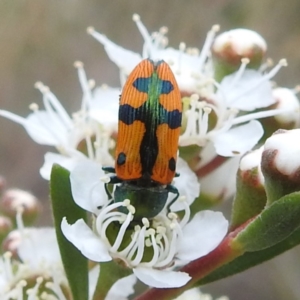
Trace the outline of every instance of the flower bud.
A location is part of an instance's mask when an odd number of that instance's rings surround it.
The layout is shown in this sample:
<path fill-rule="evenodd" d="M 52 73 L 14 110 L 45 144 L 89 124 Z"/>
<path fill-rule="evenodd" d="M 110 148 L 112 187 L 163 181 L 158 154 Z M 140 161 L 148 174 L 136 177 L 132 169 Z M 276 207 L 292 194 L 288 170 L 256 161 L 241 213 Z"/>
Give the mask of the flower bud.
<path fill-rule="evenodd" d="M 19 189 L 9 189 L 4 192 L 0 203 L 0 207 L 3 213 L 14 220 L 17 212 L 18 208 L 22 207 L 23 210 L 22 215 L 23 220 L 26 225 L 32 224 L 41 210 L 41 205 L 36 197 L 30 193 Z"/>
<path fill-rule="evenodd" d="M 231 225 L 231 229 L 233 229 L 245 222 L 251 218 L 257 215 L 262 211 L 266 204 L 266 195 L 264 187 L 264 178 L 260 166 L 261 160 L 261 156 L 263 151 L 263 147 L 262 147 L 244 155 L 240 162 L 240 164 L 237 175 L 237 190 L 235 198 L 233 203 Z"/>
<path fill-rule="evenodd" d="M 284 88 L 277 88 L 273 90 L 273 95 L 277 103 L 275 108 L 287 110 L 287 112 L 274 116 L 274 119 L 279 123 L 279 127 L 283 129 L 293 129 L 299 127 L 300 123 L 300 105 L 299 100 L 296 96 L 294 91 L 290 89 Z"/>
<path fill-rule="evenodd" d="M 300 191 L 300 129 L 295 129 L 293 130 L 278 130 L 269 138 L 265 142 L 261 166 L 265 181 L 265 187 L 267 195 L 267 204 L 269 205 L 275 201 L 286 195 L 296 191 Z"/>
<path fill-rule="evenodd" d="M 246 29 L 235 29 L 223 33 L 218 36 L 215 40 L 212 46 L 212 52 L 215 65 L 216 78 L 219 82 L 223 77 L 232 73 L 236 71 L 239 67 L 243 58 L 247 58 L 249 61 L 247 67 L 256 69 L 260 67 L 262 63 L 262 61 L 267 49 L 267 45 L 264 39 L 257 33 L 253 31 Z"/>
<path fill-rule="evenodd" d="M 280 114 L 270 117 L 261 119 L 261 123 L 264 128 L 264 140 L 268 137 L 275 131 L 279 129 L 291 129 L 298 128 L 300 124 L 300 104 L 298 99 L 296 96 L 296 91 L 286 88 L 276 88 L 272 90 L 272 94 L 276 102 L 269 109 L 278 109 L 286 111 Z"/>

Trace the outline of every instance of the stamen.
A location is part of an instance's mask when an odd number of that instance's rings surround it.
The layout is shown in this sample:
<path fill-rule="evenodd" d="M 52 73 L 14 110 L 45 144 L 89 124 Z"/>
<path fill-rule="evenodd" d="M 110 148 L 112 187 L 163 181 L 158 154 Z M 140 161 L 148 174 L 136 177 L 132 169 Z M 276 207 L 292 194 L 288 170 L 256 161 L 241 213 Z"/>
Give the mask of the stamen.
<path fill-rule="evenodd" d="M 11 261 L 12 253 L 10 252 L 6 252 L 5 254 L 4 252 L 3 258 L 4 272 L 5 276 L 9 281 L 13 279 L 13 274 Z"/>
<path fill-rule="evenodd" d="M 133 20 L 136 24 L 145 42 L 143 49 L 143 58 L 151 57 L 152 51 L 153 53 L 152 39 L 148 31 L 144 25 L 141 21 L 140 17 L 138 14 L 134 14 L 133 16 Z"/>
<path fill-rule="evenodd" d="M 26 285 L 27 287 L 27 282 L 25 280 L 21 280 L 17 283 L 16 287 L 17 297 L 18 300 L 23 300 L 23 290 Z"/>
<path fill-rule="evenodd" d="M 286 59 L 281 59 L 277 65 L 268 73 L 261 78 L 261 80 L 258 80 L 254 85 L 250 86 L 243 91 L 243 92 L 236 96 L 236 100 L 242 96 L 257 88 L 262 84 L 267 81 L 274 77 L 283 66 L 287 66 L 287 62 Z"/>
<path fill-rule="evenodd" d="M 117 253 L 122 257 L 127 257 L 127 256 L 129 252 L 133 247 L 135 245 L 136 245 L 137 238 L 139 234 L 139 231 L 142 229 L 140 228 L 136 230 L 136 229 L 135 227 L 135 231 L 131 239 L 131 241 L 127 247 L 123 250 Z"/>
<path fill-rule="evenodd" d="M 37 83 L 36 85 L 43 95 L 43 100 L 46 111 L 50 114 L 51 114 L 54 120 L 58 120 L 58 119 L 64 123 L 67 128 L 71 129 L 73 125 L 72 120 L 68 114 L 54 94 L 51 92 L 49 88 L 45 86 L 41 83 Z"/>
<path fill-rule="evenodd" d="M 126 218 L 125 215 L 119 212 L 113 212 L 108 214 L 107 215 L 107 219 L 101 224 L 99 225 L 102 227 L 97 226 L 97 228 L 100 228 L 99 233 L 102 239 L 104 239 L 109 246 L 111 246 L 110 242 L 107 237 L 106 235 L 106 231 L 109 225 L 114 222 L 118 222 L 121 224 L 124 220 L 125 222 Z"/>
<path fill-rule="evenodd" d="M 38 111 L 39 109 L 39 108 L 38 104 L 34 103 L 32 103 L 29 105 L 29 109 L 33 111 L 34 112 Z"/>
<path fill-rule="evenodd" d="M 246 122 L 251 120 L 264 118 L 272 116 L 274 116 L 285 113 L 290 112 L 290 109 L 272 109 L 274 110 L 270 110 L 262 111 L 246 115 L 235 118 L 232 122 L 232 125 L 234 125 Z"/>
<path fill-rule="evenodd" d="M 149 267 L 153 267 L 156 263 L 158 260 L 159 254 L 159 250 L 155 237 L 155 230 L 153 229 L 149 229 L 150 233 L 151 240 L 153 249 L 153 256 L 151 260 L 152 261 L 146 262 L 148 263 L 143 263 L 143 265 Z"/>
<path fill-rule="evenodd" d="M 184 133 L 180 136 L 179 143 L 182 146 L 188 145 L 190 143 L 190 139 L 195 138 L 197 135 L 197 131 L 196 124 L 199 114 L 196 110 L 199 96 L 195 94 L 191 96 L 190 101 L 190 109 L 185 112 L 187 120 L 186 129 Z"/>
<path fill-rule="evenodd" d="M 173 259 L 177 250 L 176 244 L 177 246 L 177 234 L 176 230 L 172 230 L 172 234 L 171 241 L 170 245 L 168 249 L 167 256 L 166 258 L 156 263 L 155 268 L 164 267 L 172 262 Z"/>
<path fill-rule="evenodd" d="M 181 71 L 182 65 L 182 57 L 186 48 L 186 44 L 183 42 L 182 41 L 179 45 L 179 49 L 178 64 L 178 70 L 175 72 L 179 75 L 180 75 L 182 70 Z"/>
<path fill-rule="evenodd" d="M 206 102 L 199 102 L 198 105 L 199 112 L 198 123 L 198 127 L 199 135 L 198 133 L 199 138 L 203 138 L 207 132 L 208 128 L 208 117 L 212 110 L 211 108 L 205 106 L 206 104 Z"/>
<path fill-rule="evenodd" d="M 178 201 L 180 201 L 184 206 L 184 212 L 185 210 L 184 216 L 181 220 L 180 223 L 180 227 L 183 228 L 188 222 L 190 218 L 190 207 L 187 202 L 186 199 L 186 197 L 179 197 Z"/>
<path fill-rule="evenodd" d="M 90 26 L 87 28 L 87 33 L 91 35 L 93 35 L 93 34 L 95 31 L 94 27 Z"/>
<path fill-rule="evenodd" d="M 143 226 L 143 227 L 139 233 L 138 239 L 136 245 L 137 243 L 137 253 L 135 259 L 131 261 L 131 265 L 134 266 L 136 266 L 141 263 L 144 253 L 144 249 L 145 245 L 144 240 L 145 242 L 145 236 L 146 226 Z M 128 257 L 132 258 L 133 253 L 130 252 L 128 256 Z M 145 217 L 144 219 L 146 219 Z"/>
<path fill-rule="evenodd" d="M 232 86 L 230 87 L 234 87 L 238 81 L 242 76 L 245 70 L 247 65 L 250 63 L 250 59 L 248 58 L 242 58 L 241 60 L 241 64 L 232 81 L 230 85 Z"/>
<path fill-rule="evenodd" d="M 218 31 L 220 30 L 220 26 L 218 25 L 214 25 L 211 30 L 207 33 L 206 39 L 205 41 L 199 57 L 199 68 L 202 69 L 204 64 L 206 60 L 209 55 L 209 52 L 215 36 Z"/>
<path fill-rule="evenodd" d="M 120 246 L 122 242 L 127 229 L 132 219 L 132 214 L 129 212 L 126 218 L 125 222 L 124 222 L 119 230 L 117 237 L 111 249 L 112 252 L 116 252 L 117 250 Z"/>
<path fill-rule="evenodd" d="M 24 208 L 22 206 L 18 206 L 16 210 L 16 222 L 18 230 L 23 234 L 24 230 L 25 227 L 23 222 L 22 215 L 24 211 Z"/>
<path fill-rule="evenodd" d="M 78 72 L 79 81 L 83 92 L 83 98 L 81 106 L 81 109 L 85 112 L 87 111 L 90 104 L 92 100 L 91 89 L 90 84 L 88 80 L 85 72 L 83 67 L 83 63 L 79 61 L 77 61 L 73 64 L 77 68 Z"/>
<path fill-rule="evenodd" d="M 58 299 L 62 300 L 66 300 L 66 299 L 63 293 L 57 280 L 56 276 L 52 276 L 53 282 L 47 282 L 45 285 L 45 287 L 49 289 L 54 291 L 57 295 L 58 297 Z"/>
<path fill-rule="evenodd" d="M 34 300 L 38 298 L 36 298 L 38 295 L 38 291 L 42 282 L 43 282 L 43 278 L 42 277 L 38 277 L 36 280 L 36 283 L 34 287 L 30 289 L 29 288 L 26 292 L 28 296 L 28 300 Z"/>
<path fill-rule="evenodd" d="M 143 218 L 142 221 L 143 224 L 147 229 L 150 225 L 150 223 L 148 219 L 147 218 Z"/>

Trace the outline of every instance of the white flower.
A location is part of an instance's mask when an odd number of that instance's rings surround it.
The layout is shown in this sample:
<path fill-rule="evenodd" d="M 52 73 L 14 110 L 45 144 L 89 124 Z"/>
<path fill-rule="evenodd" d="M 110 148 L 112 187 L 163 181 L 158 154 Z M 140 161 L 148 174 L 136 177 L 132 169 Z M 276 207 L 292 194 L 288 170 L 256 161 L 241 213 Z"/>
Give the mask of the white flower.
<path fill-rule="evenodd" d="M 163 27 L 157 32 L 150 35 L 141 21 L 139 16 L 135 14 L 132 18 L 136 23 L 139 30 L 144 39 L 143 53 L 141 55 L 125 49 L 115 44 L 102 34 L 97 32 L 91 27 L 88 28 L 88 33 L 98 40 L 104 47 L 109 57 L 120 69 L 121 82 L 123 82 L 133 69 L 142 59 L 149 58 L 156 60 L 165 60 L 170 66 L 175 76 L 180 89 L 182 91 L 190 93 L 199 91 L 206 82 L 207 78 L 211 78 L 213 74 L 212 63 L 210 57 L 210 48 L 216 33 L 219 29 L 218 25 L 213 26 L 210 32 L 208 32 L 207 37 L 201 52 L 197 49 L 193 48 L 186 49 L 185 43 L 181 43 L 178 50 L 167 46 L 168 44 L 168 40 L 166 36 L 167 28 Z"/>
<path fill-rule="evenodd" d="M 24 118 L 7 111 L 0 110 L 0 115 L 20 124 L 24 127 L 32 139 L 39 144 L 54 146 L 60 153 L 47 153 L 45 157 L 45 163 L 41 170 L 41 174 L 45 179 L 49 179 L 51 168 L 54 162 L 66 167 L 71 170 L 77 162 L 86 158 L 86 157 L 103 163 L 112 164 L 113 160 L 109 153 L 109 149 L 113 148 L 114 144 L 110 136 L 117 126 L 117 121 L 116 106 L 118 105 L 119 89 L 103 88 L 98 88 L 93 95 L 91 90 L 94 85 L 94 81 L 88 81 L 85 74 L 82 63 L 78 62 L 74 64 L 78 70 L 79 79 L 83 93 L 83 97 L 80 110 L 71 117 L 69 115 L 52 92 L 45 86 L 41 83 L 37 83 L 36 87 L 42 92 L 43 96 L 44 110 L 40 110 L 37 104 L 31 104 L 30 107 L 33 111 L 28 117 Z M 82 146 L 86 147 L 86 150 L 79 151 Z M 107 102 L 112 104 L 109 106 L 106 105 Z M 101 106 L 101 114 L 98 113 Z M 111 117 L 116 114 L 115 118 Z M 82 152 L 86 152 L 85 156 Z"/>
<path fill-rule="evenodd" d="M 15 297 L 18 299 L 23 299 L 21 296 L 27 284 L 26 280 L 35 277 L 37 278 L 35 286 L 31 289 L 27 290 L 29 297 L 28 299 L 36 299 L 35 297 L 39 295 L 39 285 L 45 280 L 47 281 L 46 285 L 51 290 L 62 300 L 66 299 L 61 289 L 60 285 L 67 285 L 67 280 L 65 276 L 63 266 L 61 260 L 55 233 L 54 228 L 22 228 L 23 224 L 19 225 L 17 225 L 22 227 L 10 233 L 16 241 L 13 246 L 17 252 L 21 262 L 13 262 L 11 258 L 11 253 L 7 252 L 0 260 L 0 291 L 1 299 L 12 299 L 9 297 Z"/>
<path fill-rule="evenodd" d="M 284 112 L 290 111 L 290 108 L 269 110 L 245 114 L 248 111 L 269 106 L 277 101 L 272 94 L 271 86 L 269 81 L 278 71 L 281 67 L 286 64 L 285 60 L 281 60 L 277 66 L 267 74 L 263 75 L 258 71 L 245 69 L 249 60 L 243 60 L 241 67 L 237 72 L 225 77 L 220 84 L 216 84 L 218 88 L 217 93 L 211 93 L 207 90 L 202 92 L 205 101 L 201 101 L 201 95 L 193 94 L 190 99 L 190 109 L 185 112 L 187 122 L 185 131 L 180 137 L 179 142 L 180 146 L 185 146 L 195 144 L 201 147 L 205 147 L 212 141 L 216 154 L 227 157 L 243 154 L 253 148 L 263 135 L 263 127 L 256 119 L 282 114 Z M 210 115 L 217 120 L 211 129 L 209 125 Z M 244 111 L 244 114 L 239 114 L 240 110 Z"/>
<path fill-rule="evenodd" d="M 174 212 L 163 211 L 152 219 L 133 220 L 135 208 L 130 204 L 130 200 L 114 203 L 108 200 L 103 188 L 97 180 L 101 177 L 100 166 L 92 168 L 91 163 L 87 166 L 87 172 L 83 171 L 84 165 L 78 166 L 71 172 L 71 178 L 72 191 L 75 202 L 80 206 L 96 215 L 95 232 L 81 219 L 70 225 L 64 217 L 61 226 L 62 230 L 67 239 L 71 242 L 88 258 L 95 261 L 109 261 L 113 259 L 121 260 L 133 271 L 136 276 L 147 285 L 160 288 L 169 287 L 180 287 L 190 280 L 189 274 L 173 270 L 172 266 L 181 265 L 205 255 L 211 251 L 221 242 L 227 231 L 227 222 L 221 213 L 208 211 L 198 212 L 191 221 L 188 202 L 184 201 L 185 197 L 181 197 L 185 215 L 180 220 Z M 113 243 L 106 230 L 111 226 L 118 226 L 116 236 Z M 126 206 L 128 214 L 121 212 L 118 208 Z M 191 192 L 191 195 L 199 193 L 199 185 L 194 186 L 197 191 Z M 102 199 L 94 196 L 103 194 Z M 180 176 L 185 176 L 183 171 Z M 90 178 L 95 178 L 91 183 Z"/>

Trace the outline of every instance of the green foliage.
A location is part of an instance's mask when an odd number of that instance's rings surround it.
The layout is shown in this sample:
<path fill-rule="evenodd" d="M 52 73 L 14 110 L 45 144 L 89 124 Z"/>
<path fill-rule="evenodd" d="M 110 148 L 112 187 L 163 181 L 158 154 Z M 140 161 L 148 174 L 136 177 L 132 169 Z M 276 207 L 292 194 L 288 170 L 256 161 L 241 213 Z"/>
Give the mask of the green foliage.
<path fill-rule="evenodd" d="M 50 185 L 53 215 L 57 238 L 60 250 L 62 260 L 72 293 L 73 297 L 73 300 L 88 300 L 88 260 L 82 255 L 78 249 L 65 238 L 61 230 L 61 222 L 64 216 L 69 223 L 73 223 L 80 219 L 86 220 L 87 216 L 85 211 L 75 204 L 72 196 L 69 175 L 69 171 L 63 168 L 58 165 L 54 165 L 52 169 Z"/>
<path fill-rule="evenodd" d="M 300 226 L 300 192 L 296 192 L 291 194 L 290 194 L 283 197 L 268 207 L 257 217 L 243 230 L 242 230 L 232 242 L 242 246 L 246 252 L 258 251 L 272 246 L 280 242 L 286 238 Z"/>

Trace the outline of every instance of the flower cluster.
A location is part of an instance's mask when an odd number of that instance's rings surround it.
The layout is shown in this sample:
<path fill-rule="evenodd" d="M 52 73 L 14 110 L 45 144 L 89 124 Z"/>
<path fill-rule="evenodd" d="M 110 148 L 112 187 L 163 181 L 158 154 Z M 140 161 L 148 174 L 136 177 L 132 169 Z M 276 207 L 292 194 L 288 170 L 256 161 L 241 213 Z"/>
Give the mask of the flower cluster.
<path fill-rule="evenodd" d="M 109 57 L 120 69 L 120 89 L 105 86 L 95 87 L 95 82 L 88 79 L 81 62 L 75 62 L 83 95 L 81 105 L 78 111 L 70 115 L 47 86 L 39 82 L 34 86 L 42 92 L 44 109 L 40 109 L 36 102 L 30 105 L 32 113 L 25 118 L 0 109 L 0 115 L 22 125 L 34 141 L 40 144 L 54 146 L 59 153 L 49 152 L 45 154 L 45 161 L 40 170 L 41 176 L 49 181 L 53 165 L 58 164 L 69 171 L 72 197 L 76 205 L 83 209 L 91 218 L 86 221 L 80 218 L 73 223 L 66 217 L 60 219 L 56 230 L 61 232 L 90 261 L 102 263 L 112 261 L 116 264 L 130 270 L 135 274 L 119 279 L 108 292 L 105 299 L 124 299 L 132 292 L 137 278 L 150 287 L 163 288 L 182 287 L 192 279 L 188 272 L 178 270 L 190 262 L 205 256 L 218 247 L 228 232 L 228 223 L 222 213 L 202 209 L 222 200 L 230 198 L 235 193 L 235 179 L 240 157 L 266 139 L 266 134 L 279 128 L 291 129 L 299 126 L 299 102 L 295 95 L 298 91 L 275 86 L 271 81 L 280 69 L 288 64 L 283 58 L 271 69 L 272 62 L 263 60 L 268 46 L 263 38 L 256 33 L 248 30 L 237 29 L 217 35 L 220 26 L 214 25 L 208 33 L 202 49 L 189 48 L 182 42 L 177 50 L 168 46 L 167 28 L 163 27 L 157 32 L 150 34 L 138 16 L 134 15 L 133 19 L 144 40 L 142 54 L 132 52 L 117 45 L 91 27 L 87 31 L 103 45 Z M 165 206 L 153 217 L 136 218 L 136 208 L 130 198 L 120 202 L 114 201 L 115 187 L 110 190 L 109 184 L 111 176 L 103 171 L 102 167 L 112 166 L 115 159 L 113 153 L 118 133 L 118 122 L 119 94 L 133 68 L 145 57 L 154 61 L 163 60 L 169 64 L 179 85 L 183 108 L 183 116 L 176 170 L 181 175 L 172 182 L 180 194 L 175 203 L 170 192 Z M 34 277 L 32 288 L 27 289 L 28 299 L 40 296 L 48 299 L 52 295 L 53 299 L 70 299 L 70 291 L 62 265 L 53 229 L 31 229 L 24 227 L 21 215 L 25 218 L 26 206 L 16 201 L 16 209 L 12 215 L 17 217 L 17 231 L 12 231 L 5 240 L 9 251 L 0 258 L 0 294 L 3 299 L 21 299 L 26 284 Z M 231 228 L 237 227 L 263 209 L 264 204 L 246 218 L 239 213 L 233 217 Z M 238 174 L 243 179 L 248 176 L 247 171 L 254 163 L 245 156 L 242 160 Z M 90 300 L 95 290 L 99 274 L 98 264 L 90 273 Z M 256 164 L 256 172 L 259 172 L 260 184 L 264 186 L 261 170 Z M 20 260 L 12 263 L 11 257 L 15 251 Z M 262 157 L 262 148 L 251 157 Z M 195 299 L 203 299 L 197 291 L 193 291 Z M 120 294 L 120 284 L 129 287 Z"/>

